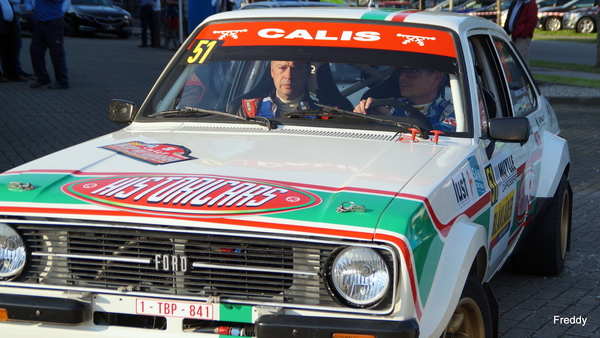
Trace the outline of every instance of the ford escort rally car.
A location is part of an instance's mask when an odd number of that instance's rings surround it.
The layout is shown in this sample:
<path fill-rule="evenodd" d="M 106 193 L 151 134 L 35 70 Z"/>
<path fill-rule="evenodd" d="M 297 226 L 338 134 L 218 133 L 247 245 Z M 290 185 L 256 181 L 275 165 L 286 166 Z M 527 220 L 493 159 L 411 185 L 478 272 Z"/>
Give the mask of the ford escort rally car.
<path fill-rule="evenodd" d="M 115 99 L 108 108 L 111 121 L 127 124 L 123 129 L 6 171 L 0 175 L 0 332 L 11 337 L 209 337 L 228 336 L 265 337 L 491 337 L 497 334 L 498 310 L 489 282 L 508 259 L 518 271 L 551 275 L 561 274 L 569 244 L 572 194 L 568 180 L 570 161 L 567 143 L 561 136 L 555 113 L 534 83 L 532 76 L 501 27 L 483 19 L 456 14 L 360 8 L 301 8 L 227 12 L 209 17 L 191 35 L 170 62 L 142 105 Z M 301 65 L 303 101 L 286 110 L 273 80 L 274 64 L 280 61 Z M 410 100 L 407 79 L 416 80 L 435 77 L 435 101 L 420 106 Z M 367 101 L 371 103 L 364 115 L 356 108 Z"/>

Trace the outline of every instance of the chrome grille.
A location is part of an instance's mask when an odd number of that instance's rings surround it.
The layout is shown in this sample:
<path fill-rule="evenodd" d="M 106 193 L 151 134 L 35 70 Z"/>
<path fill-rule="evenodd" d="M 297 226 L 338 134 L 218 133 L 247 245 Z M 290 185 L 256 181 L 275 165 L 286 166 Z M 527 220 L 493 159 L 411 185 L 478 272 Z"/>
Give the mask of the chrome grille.
<path fill-rule="evenodd" d="M 261 238 L 247 234 L 241 236 L 206 233 L 188 230 L 173 231 L 163 227 L 149 230 L 129 227 L 31 224 L 14 225 L 22 235 L 31 254 L 29 266 L 16 282 L 35 283 L 85 289 L 89 288 L 204 297 L 218 297 L 232 301 L 249 301 L 259 303 L 282 303 L 337 308 L 341 307 L 328 292 L 322 270 L 333 251 L 345 245 L 323 241 L 304 241 L 291 239 Z M 393 259 L 387 250 L 380 250 L 391 263 Z"/>
<path fill-rule="evenodd" d="M 124 18 L 122 17 L 95 17 L 96 22 L 102 24 L 108 24 L 113 25 L 120 24 L 124 22 Z"/>

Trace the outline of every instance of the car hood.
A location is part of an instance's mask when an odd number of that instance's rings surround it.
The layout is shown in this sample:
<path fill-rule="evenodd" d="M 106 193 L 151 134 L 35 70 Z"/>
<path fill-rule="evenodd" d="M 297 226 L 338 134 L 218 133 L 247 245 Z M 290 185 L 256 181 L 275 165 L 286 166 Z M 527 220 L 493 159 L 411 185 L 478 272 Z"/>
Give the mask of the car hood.
<path fill-rule="evenodd" d="M 87 14 L 97 16 L 106 16 L 115 15 L 113 16 L 122 15 L 129 15 L 129 13 L 120 7 L 116 6 L 92 5 L 71 5 L 70 12 L 74 12 Z"/>
<path fill-rule="evenodd" d="M 267 131 L 255 128 L 247 132 L 221 132 L 217 129 L 191 125 L 167 124 L 160 129 L 136 130 L 130 128 L 78 145 L 10 170 L 0 175 L 0 209 L 17 214 L 37 215 L 41 212 L 55 212 L 66 218 L 113 220 L 135 222 L 151 222 L 156 224 L 207 225 L 216 219 L 254 220 L 263 223 L 291 224 L 325 228 L 333 224 L 358 228 L 368 232 L 373 232 L 384 211 L 393 200 L 401 200 L 399 193 L 406 190 L 405 196 L 426 195 L 440 179 L 440 161 L 431 160 L 442 155 L 446 168 L 456 166 L 456 156 L 443 156 L 449 148 L 426 141 L 415 143 L 400 139 L 393 133 L 335 131 L 331 132 L 314 130 Z M 423 172 L 438 173 L 427 177 Z M 410 208 L 415 208 L 413 199 Z"/>

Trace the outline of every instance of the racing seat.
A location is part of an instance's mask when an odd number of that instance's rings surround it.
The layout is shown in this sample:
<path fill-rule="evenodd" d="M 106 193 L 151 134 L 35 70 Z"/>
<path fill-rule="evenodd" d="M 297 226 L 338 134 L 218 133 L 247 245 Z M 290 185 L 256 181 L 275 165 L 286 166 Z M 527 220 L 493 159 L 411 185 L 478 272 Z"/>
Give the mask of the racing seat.
<path fill-rule="evenodd" d="M 351 111 L 355 108 L 346 97 L 342 95 L 334 79 L 329 63 L 313 63 L 315 70 L 315 74 L 311 74 L 311 77 L 308 82 L 308 88 L 310 93 L 317 99 L 320 104 L 340 108 L 346 110 Z"/>

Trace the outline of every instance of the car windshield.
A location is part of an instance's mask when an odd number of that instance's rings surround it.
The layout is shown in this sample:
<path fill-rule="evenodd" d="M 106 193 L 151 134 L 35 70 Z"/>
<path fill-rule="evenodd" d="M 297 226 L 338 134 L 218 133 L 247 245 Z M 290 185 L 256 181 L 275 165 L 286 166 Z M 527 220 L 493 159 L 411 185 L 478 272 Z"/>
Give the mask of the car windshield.
<path fill-rule="evenodd" d="M 278 125 L 317 125 L 322 127 L 393 128 L 405 130 L 413 126 L 450 132 L 465 133 L 469 130 L 463 107 L 461 87 L 454 36 L 450 31 L 404 26 L 317 22 L 283 22 L 237 22 L 213 23 L 194 33 L 196 37 L 180 53 L 145 103 L 136 119 L 145 121 L 169 119 L 197 119 L 202 118 L 202 122 L 241 123 L 239 118 L 258 117 L 269 119 Z M 366 115 L 353 113 L 360 100 L 375 99 L 374 105 Z M 429 125 L 425 116 L 434 114 L 436 119 L 429 118 Z M 224 113 L 236 118 L 227 119 Z M 417 108 L 407 107 L 407 102 Z"/>

